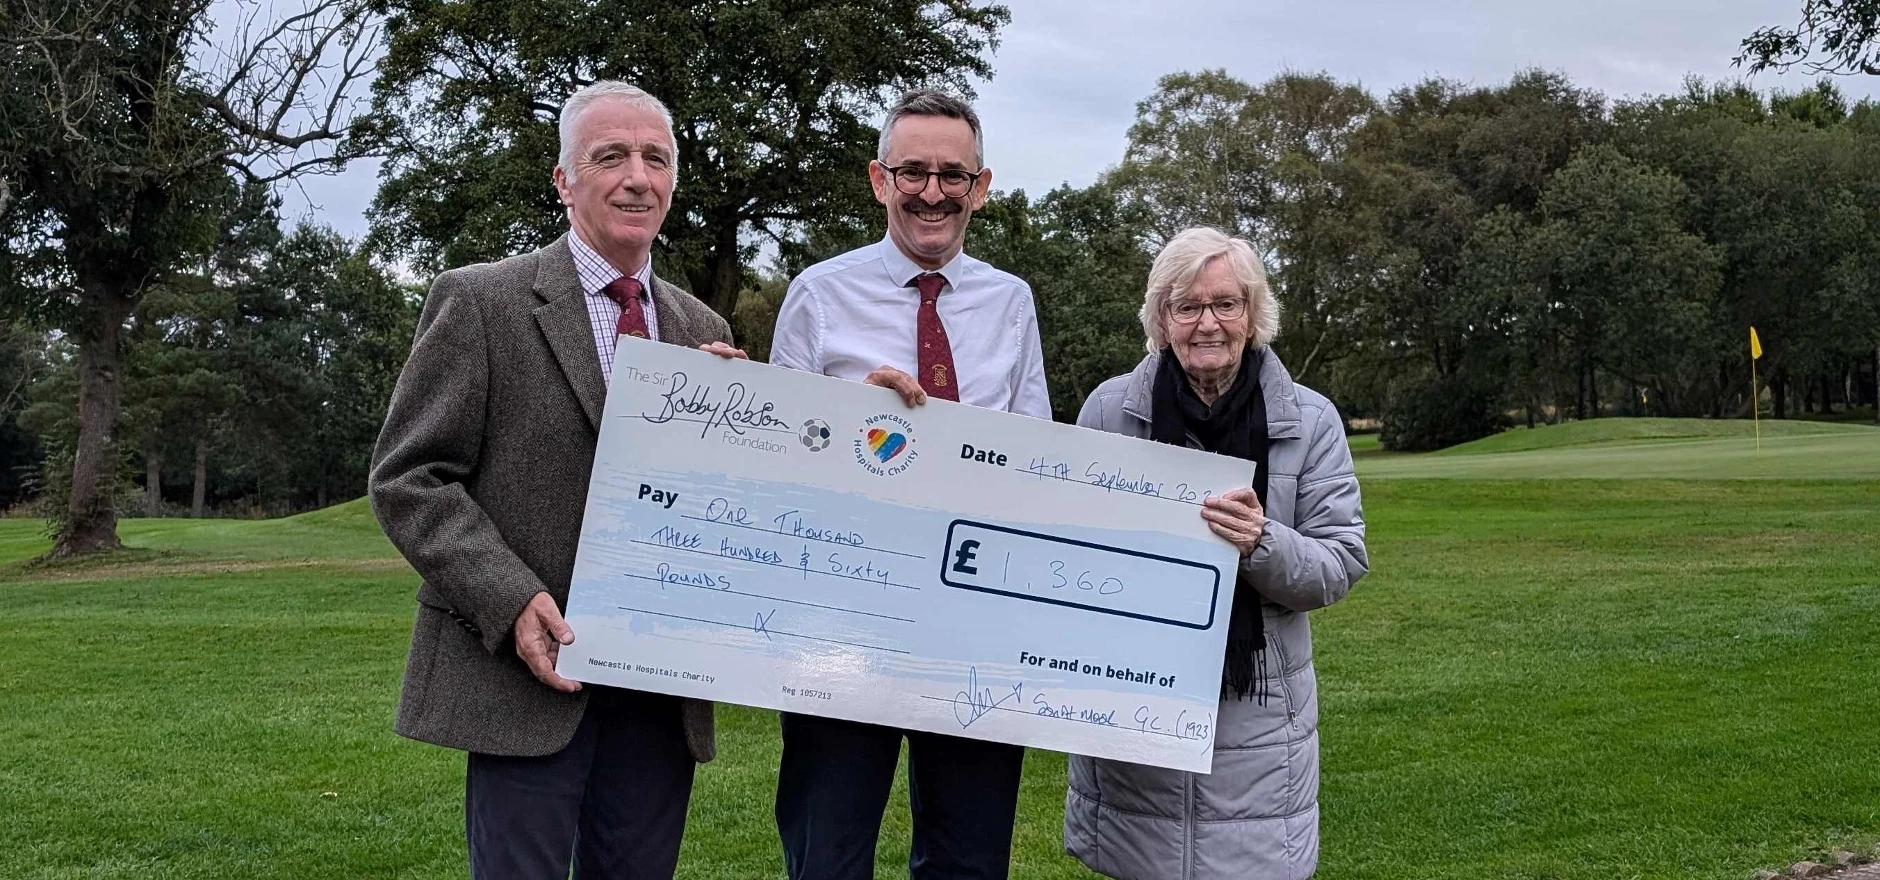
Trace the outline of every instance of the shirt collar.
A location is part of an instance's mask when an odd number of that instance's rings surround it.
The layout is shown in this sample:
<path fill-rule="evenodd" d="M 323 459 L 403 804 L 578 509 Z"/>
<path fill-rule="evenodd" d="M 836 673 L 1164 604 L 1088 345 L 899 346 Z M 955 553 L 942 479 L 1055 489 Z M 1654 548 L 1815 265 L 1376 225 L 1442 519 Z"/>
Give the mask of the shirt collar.
<path fill-rule="evenodd" d="M 893 283 L 898 287 L 910 287 L 915 277 L 930 272 L 915 263 L 903 253 L 890 237 L 884 237 L 878 246 L 882 261 Z M 964 254 L 963 250 L 935 272 L 944 277 L 952 289 L 958 290 L 964 275 Z"/>
<path fill-rule="evenodd" d="M 571 227 L 568 238 L 570 250 L 585 294 L 592 296 L 599 295 L 607 285 L 627 274 L 618 269 L 584 241 L 578 231 Z M 632 275 L 642 283 L 641 299 L 650 301 L 652 284 L 650 255 L 648 260 Z"/>

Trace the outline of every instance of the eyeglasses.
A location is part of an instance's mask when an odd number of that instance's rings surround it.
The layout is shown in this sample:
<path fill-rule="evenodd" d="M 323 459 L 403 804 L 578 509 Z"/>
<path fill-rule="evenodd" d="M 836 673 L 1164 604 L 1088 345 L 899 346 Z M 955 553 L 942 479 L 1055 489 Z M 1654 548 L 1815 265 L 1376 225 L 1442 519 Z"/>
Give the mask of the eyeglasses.
<path fill-rule="evenodd" d="M 1211 310 L 1217 320 L 1223 322 L 1236 320 L 1242 316 L 1247 308 L 1244 299 L 1223 299 L 1209 302 L 1181 300 L 1170 303 L 1167 308 L 1167 312 L 1176 323 L 1183 325 L 1197 323 L 1204 312 Z"/>
<path fill-rule="evenodd" d="M 884 166 L 883 170 L 891 176 L 897 189 L 904 194 L 915 195 L 925 192 L 929 178 L 938 178 L 941 194 L 950 198 L 962 198 L 970 191 L 984 172 L 970 172 L 958 169 L 949 169 L 938 171 L 930 171 L 917 165 L 908 164 L 897 166 Z"/>

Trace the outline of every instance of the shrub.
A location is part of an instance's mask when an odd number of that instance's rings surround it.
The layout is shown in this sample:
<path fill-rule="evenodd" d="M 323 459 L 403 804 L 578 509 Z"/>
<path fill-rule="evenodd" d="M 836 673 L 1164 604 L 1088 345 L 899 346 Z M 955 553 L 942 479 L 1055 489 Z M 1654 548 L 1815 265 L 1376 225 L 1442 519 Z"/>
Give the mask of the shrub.
<path fill-rule="evenodd" d="M 1459 376 L 1434 379 L 1416 387 L 1399 390 L 1392 395 L 1382 419 L 1380 446 L 1391 451 L 1430 451 L 1489 436 L 1502 430 L 1503 418 L 1495 392 Z"/>

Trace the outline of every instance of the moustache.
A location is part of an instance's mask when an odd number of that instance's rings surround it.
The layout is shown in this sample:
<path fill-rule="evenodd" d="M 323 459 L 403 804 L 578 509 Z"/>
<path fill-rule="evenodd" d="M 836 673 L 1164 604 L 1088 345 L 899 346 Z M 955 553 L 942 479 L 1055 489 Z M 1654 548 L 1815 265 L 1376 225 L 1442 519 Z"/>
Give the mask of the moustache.
<path fill-rule="evenodd" d="M 901 207 L 906 212 L 941 212 L 949 214 L 957 214 L 963 212 L 963 205 L 955 199 L 945 198 L 940 202 L 935 204 L 930 204 L 917 196 L 910 196 L 903 199 Z"/>

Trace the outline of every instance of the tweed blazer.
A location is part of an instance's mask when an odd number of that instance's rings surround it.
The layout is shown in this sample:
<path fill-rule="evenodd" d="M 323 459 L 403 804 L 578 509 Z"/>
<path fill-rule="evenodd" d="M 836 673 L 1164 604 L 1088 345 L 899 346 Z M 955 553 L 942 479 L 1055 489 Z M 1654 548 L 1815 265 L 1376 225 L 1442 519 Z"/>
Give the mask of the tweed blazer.
<path fill-rule="evenodd" d="M 546 591 L 565 609 L 606 390 L 583 292 L 565 236 L 544 249 L 497 262 L 450 270 L 437 277 L 424 305 L 410 357 L 400 374 L 374 454 L 369 484 L 373 507 L 385 532 L 422 579 L 396 726 L 398 734 L 442 746 L 495 755 L 536 756 L 557 752 L 570 742 L 585 708 L 587 693 L 562 694 L 538 682 L 514 652 L 512 624 L 535 593 Z M 727 322 L 690 294 L 656 278 L 652 288 L 660 341 L 691 347 L 732 338 Z M 690 752 L 701 763 L 714 755 L 712 705 L 688 699 L 683 714 Z"/>

